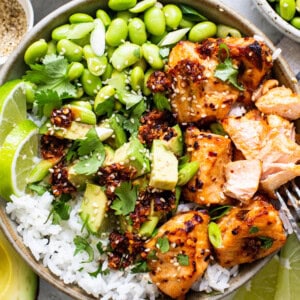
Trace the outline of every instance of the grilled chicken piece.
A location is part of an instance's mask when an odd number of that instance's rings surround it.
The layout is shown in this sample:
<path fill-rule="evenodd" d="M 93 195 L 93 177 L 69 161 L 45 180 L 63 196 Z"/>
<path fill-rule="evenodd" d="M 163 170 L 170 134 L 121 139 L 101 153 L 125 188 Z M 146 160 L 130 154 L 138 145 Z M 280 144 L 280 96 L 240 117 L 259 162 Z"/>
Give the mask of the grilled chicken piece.
<path fill-rule="evenodd" d="M 237 38 L 215 39 L 211 38 L 206 40 L 201 44 L 184 41 L 179 42 L 172 50 L 169 57 L 168 68 L 165 79 L 161 72 L 155 72 L 150 78 L 148 86 L 154 92 L 160 91 L 163 86 L 169 91 L 173 111 L 176 115 L 179 123 L 190 122 L 203 122 L 218 119 L 222 119 L 226 117 L 231 109 L 231 105 L 239 100 L 249 104 L 252 93 L 259 85 L 263 79 L 269 72 L 272 66 L 272 59 L 270 50 L 266 45 L 251 38 Z M 220 59 L 221 54 L 220 44 L 226 44 L 228 48 L 230 57 L 233 63 L 239 70 L 238 80 L 245 88 L 242 92 L 228 82 L 224 82 L 214 76 L 217 67 L 227 57 Z"/>
<path fill-rule="evenodd" d="M 259 98 L 255 103 L 255 104 L 260 111 L 266 114 L 275 114 L 280 116 L 289 120 L 295 120 L 300 118 L 300 95 L 293 93 L 291 89 L 283 86 L 279 86 L 271 89 Z"/>
<path fill-rule="evenodd" d="M 162 292 L 173 298 L 177 298 L 184 295 L 190 288 L 194 282 L 202 276 L 208 265 L 210 254 L 210 246 L 208 238 L 208 228 L 209 216 L 204 212 L 194 211 L 184 212 L 173 217 L 159 228 L 157 235 L 145 244 L 147 256 L 147 261 L 150 272 L 150 276 L 152 280 Z M 161 248 L 162 241 L 166 242 L 167 246 Z"/>
<path fill-rule="evenodd" d="M 225 172 L 226 182 L 224 186 L 224 192 L 226 196 L 237 199 L 246 204 L 248 204 L 250 199 L 252 199 L 257 190 L 258 190 L 260 178 L 262 170 L 262 165 L 261 161 L 257 160 L 241 160 L 237 161 L 231 162 L 226 165 Z"/>
<path fill-rule="evenodd" d="M 258 195 L 251 204 L 243 207 L 233 207 L 226 216 L 222 217 L 218 222 L 222 237 L 222 246 L 215 249 L 217 261 L 224 267 L 231 267 L 235 265 L 252 262 L 260 258 L 262 258 L 276 251 L 282 247 L 286 240 L 286 235 L 278 212 L 270 203 L 266 202 L 264 197 Z"/>
<path fill-rule="evenodd" d="M 190 126 L 185 133 L 185 141 L 187 152 L 190 157 L 191 161 L 198 161 L 200 165 L 198 172 L 188 183 L 183 190 L 183 194 L 186 200 L 198 203 L 202 205 L 219 204 L 229 203 L 230 199 L 223 194 L 223 187 L 225 180 L 225 171 L 224 166 L 231 161 L 231 156 L 232 148 L 230 139 L 223 136 L 200 131 L 196 126 Z"/>
<path fill-rule="evenodd" d="M 271 129 L 275 129 L 281 133 L 285 135 L 285 136 L 293 141 L 295 141 L 296 135 L 294 123 L 291 122 L 277 115 L 270 114 L 272 115 L 266 115 L 268 125 L 269 125 Z"/>

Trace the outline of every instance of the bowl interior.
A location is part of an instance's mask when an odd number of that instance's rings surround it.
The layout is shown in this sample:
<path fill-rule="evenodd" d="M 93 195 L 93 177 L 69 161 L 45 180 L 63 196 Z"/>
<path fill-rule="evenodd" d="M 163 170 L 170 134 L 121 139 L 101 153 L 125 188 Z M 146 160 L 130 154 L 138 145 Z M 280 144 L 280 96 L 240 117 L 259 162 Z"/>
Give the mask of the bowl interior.
<path fill-rule="evenodd" d="M 18 0 L 19 2 L 22 6 L 25 12 L 27 20 L 27 25 L 29 31 L 33 26 L 34 22 L 34 14 L 32 5 L 30 0 Z"/>
<path fill-rule="evenodd" d="M 107 1 L 95 0 L 74 0 L 58 9 L 49 15 L 35 26 L 25 38 L 20 46 L 11 56 L 0 72 L 0 84 L 11 79 L 20 77 L 25 72 L 25 66 L 23 61 L 23 57 L 25 50 L 32 42 L 41 38 L 49 39 L 52 29 L 61 24 L 67 22 L 69 16 L 75 12 L 84 12 L 93 14 L 100 7 L 105 8 Z M 66 285 L 41 264 L 35 260 L 28 249 L 24 246 L 21 238 L 17 233 L 16 226 L 5 213 L 5 204 L 4 200 L 0 200 L 0 223 L 5 233 L 16 249 L 36 272 L 36 273 L 56 287 L 72 297 L 76 299 L 94 299 L 85 294 L 82 290 L 75 286 L 71 285 Z M 208 0 L 196 1 L 190 0 L 182 1 L 175 0 L 171 1 L 161 1 L 163 2 L 184 3 L 193 6 L 210 19 L 217 23 L 221 23 L 238 28 L 243 34 L 253 36 L 254 34 L 261 36 L 271 49 L 275 51 L 275 48 L 267 37 L 258 29 L 240 16 L 229 9 L 217 1 L 213 0 Z M 239 275 L 231 280 L 231 286 L 224 294 L 212 296 L 196 293 L 189 293 L 189 299 L 217 299 L 222 298 L 233 291 L 252 277 L 257 271 L 263 267 L 270 258 L 269 257 L 251 264 L 242 266 Z M 291 88 L 296 92 L 300 92 L 293 74 L 286 63 L 280 55 L 276 61 L 274 67 L 274 73 L 281 83 Z"/>

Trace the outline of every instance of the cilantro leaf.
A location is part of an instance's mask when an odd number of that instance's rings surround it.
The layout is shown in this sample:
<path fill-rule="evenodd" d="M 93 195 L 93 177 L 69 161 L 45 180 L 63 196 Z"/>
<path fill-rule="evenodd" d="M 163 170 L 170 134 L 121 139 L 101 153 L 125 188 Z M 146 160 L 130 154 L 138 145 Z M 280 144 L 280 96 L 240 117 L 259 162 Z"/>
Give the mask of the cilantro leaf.
<path fill-rule="evenodd" d="M 104 276 L 109 274 L 110 272 L 110 270 L 108 269 L 104 269 L 103 271 L 102 267 L 103 269 L 103 263 L 101 262 L 100 261 L 98 269 L 96 271 L 92 272 L 89 273 L 89 275 L 93 277 L 97 277 L 98 275 L 99 274 L 104 275 Z"/>
<path fill-rule="evenodd" d="M 268 249 L 272 247 L 274 240 L 272 238 L 263 236 L 260 236 L 259 238 L 262 243 L 261 248 L 266 249 Z"/>
<path fill-rule="evenodd" d="M 258 232 L 259 230 L 260 229 L 256 226 L 252 226 L 249 230 L 249 231 L 250 234 L 254 234 Z"/>
<path fill-rule="evenodd" d="M 101 141 L 100 141 L 95 128 L 93 128 L 89 130 L 84 139 L 78 140 L 79 146 L 78 150 L 78 154 L 81 156 L 90 154 L 92 150 L 93 151 L 96 150 L 101 143 L 102 145 Z"/>
<path fill-rule="evenodd" d="M 46 187 L 39 184 L 36 184 L 32 183 L 34 184 L 29 184 L 27 187 L 31 190 L 35 192 L 36 194 L 40 196 L 44 194 L 47 190 L 47 188 Z"/>
<path fill-rule="evenodd" d="M 149 267 L 148 269 L 147 262 L 145 261 L 140 261 L 136 263 L 136 264 L 131 270 L 132 273 L 142 273 L 149 272 Z"/>
<path fill-rule="evenodd" d="M 189 256 L 184 254 L 178 254 L 177 256 L 177 260 L 180 265 L 183 266 L 189 266 Z"/>
<path fill-rule="evenodd" d="M 62 196 L 59 200 L 55 200 L 52 204 L 52 208 L 49 215 L 47 220 L 49 219 L 52 214 L 52 223 L 55 224 L 61 224 L 59 223 L 63 220 L 65 221 L 70 219 L 71 206 L 65 202 L 69 200 L 70 199 L 64 199 Z"/>
<path fill-rule="evenodd" d="M 86 252 L 88 255 L 88 260 L 83 262 L 87 263 L 93 261 L 94 257 L 94 252 L 88 241 L 84 238 L 80 236 L 76 236 L 73 241 L 76 247 L 75 251 L 74 252 L 74 256 L 81 252 Z"/>
<path fill-rule="evenodd" d="M 161 237 L 163 238 L 158 238 L 156 246 L 162 253 L 164 253 L 168 252 L 170 247 L 168 238 L 166 237 Z"/>
<path fill-rule="evenodd" d="M 132 182 L 122 182 L 120 186 L 116 188 L 115 193 L 118 198 L 116 198 L 113 202 L 111 206 L 111 208 L 115 210 L 115 214 L 118 215 L 128 215 L 129 213 L 134 211 L 135 206 L 137 198 L 137 186 L 132 186 Z"/>
<path fill-rule="evenodd" d="M 43 60 L 42 64 L 34 64 L 30 66 L 31 70 L 26 71 L 26 73 L 23 77 L 23 79 L 31 82 L 37 84 L 37 94 L 43 92 L 47 94 L 50 92 L 48 91 L 56 92 L 60 99 L 64 99 L 76 96 L 76 87 L 70 83 L 67 75 L 69 63 L 63 56 L 52 54 L 46 56 Z"/>
<path fill-rule="evenodd" d="M 122 120 L 124 129 L 126 130 L 132 135 L 136 134 L 140 125 L 140 119 L 142 115 L 146 110 L 146 105 L 145 101 L 142 101 L 140 102 L 132 108 L 130 115 L 127 119 L 125 118 Z"/>
<path fill-rule="evenodd" d="M 234 86 L 236 88 L 241 91 L 245 90 L 244 89 L 241 85 L 239 85 L 237 80 L 238 72 L 238 68 L 236 68 L 233 64 L 231 59 L 229 56 L 229 50 L 226 44 L 220 44 L 219 51 L 219 57 L 222 50 L 226 50 L 226 57 L 224 61 L 219 64 L 216 68 L 214 75 L 217 78 L 223 81 L 224 82 L 228 82 Z"/>
<path fill-rule="evenodd" d="M 160 111 L 166 110 L 171 111 L 171 106 L 168 99 L 164 94 L 160 93 L 155 93 L 153 97 L 154 105 L 155 103 L 156 108 Z"/>

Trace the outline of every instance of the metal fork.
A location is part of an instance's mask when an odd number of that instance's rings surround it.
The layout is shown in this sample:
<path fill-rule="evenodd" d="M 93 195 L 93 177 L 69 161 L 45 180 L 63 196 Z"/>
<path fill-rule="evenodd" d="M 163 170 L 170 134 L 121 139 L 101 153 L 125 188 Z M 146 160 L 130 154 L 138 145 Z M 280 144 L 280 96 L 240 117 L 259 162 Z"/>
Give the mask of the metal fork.
<path fill-rule="evenodd" d="M 281 208 L 279 212 L 281 217 L 283 221 L 284 227 L 288 234 L 295 233 L 300 242 L 300 229 L 297 223 L 300 221 L 300 189 L 294 179 L 288 183 L 284 185 L 279 189 L 275 191 L 277 197 L 280 203 Z"/>

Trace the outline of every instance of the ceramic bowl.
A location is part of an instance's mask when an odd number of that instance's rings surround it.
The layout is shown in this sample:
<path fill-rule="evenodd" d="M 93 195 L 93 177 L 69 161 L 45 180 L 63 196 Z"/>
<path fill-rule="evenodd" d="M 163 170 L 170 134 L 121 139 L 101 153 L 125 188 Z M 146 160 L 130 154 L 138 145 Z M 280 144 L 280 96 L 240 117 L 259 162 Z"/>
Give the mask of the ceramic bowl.
<path fill-rule="evenodd" d="M 258 9 L 268 22 L 276 28 L 283 34 L 287 36 L 291 39 L 297 42 L 300 42 L 300 30 L 296 28 L 282 18 L 280 16 L 271 6 L 267 0 L 254 0 L 255 3 Z"/>
<path fill-rule="evenodd" d="M 30 31 L 32 28 L 34 24 L 34 14 L 32 4 L 30 0 L 18 0 L 25 13 L 26 21 L 26 32 Z M 0 66 L 5 63 L 8 57 L 9 56 L 1 56 L 0 59 Z"/>
<path fill-rule="evenodd" d="M 49 39 L 52 29 L 59 25 L 67 22 L 70 15 L 76 12 L 84 12 L 93 14 L 99 7 L 105 8 L 107 1 L 99 0 L 74 0 L 56 10 L 41 21 L 33 28 L 23 41 L 19 48 L 11 56 L 0 72 L 0 84 L 11 79 L 20 77 L 24 72 L 26 67 L 23 61 L 23 56 L 26 48 L 33 42 L 41 38 Z M 30 252 L 24 245 L 21 238 L 16 231 L 16 226 L 5 213 L 5 202 L 0 199 L 0 224 L 9 239 L 16 249 L 36 272 L 40 276 L 57 288 L 64 292 L 75 299 L 93 299 L 77 286 L 65 284 L 55 276 L 39 262 L 34 259 Z M 238 28 L 243 34 L 251 36 L 258 35 L 264 40 L 274 52 L 275 48 L 267 37 L 251 23 L 216 0 L 204 0 L 200 1 L 186 0 L 173 0 L 172 3 L 184 3 L 194 7 L 209 18 L 217 23 L 221 23 Z M 188 294 L 188 299 L 200 300 L 207 299 L 220 299 L 227 295 L 239 287 L 247 281 L 255 274 L 269 261 L 270 256 L 254 263 L 243 265 L 240 269 L 239 275 L 230 281 L 230 288 L 226 290 L 225 294 L 212 296 L 201 293 L 192 292 Z M 274 66 L 274 76 L 283 84 L 291 88 L 296 92 L 300 92 L 293 74 L 286 63 L 280 55 L 276 60 Z"/>

